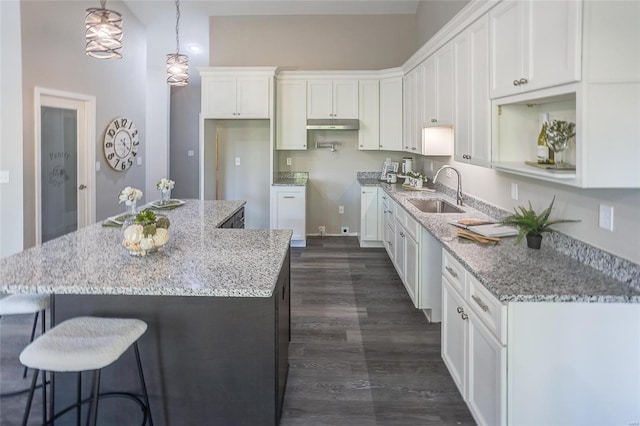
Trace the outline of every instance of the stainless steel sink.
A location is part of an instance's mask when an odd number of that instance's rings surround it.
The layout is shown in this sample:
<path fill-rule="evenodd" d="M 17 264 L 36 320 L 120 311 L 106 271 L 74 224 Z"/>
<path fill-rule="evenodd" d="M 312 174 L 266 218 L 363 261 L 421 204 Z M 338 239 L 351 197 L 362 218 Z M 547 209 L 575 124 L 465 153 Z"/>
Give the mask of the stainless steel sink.
<path fill-rule="evenodd" d="M 463 213 L 463 210 L 443 200 L 437 199 L 409 199 L 408 201 L 421 211 L 427 213 Z"/>

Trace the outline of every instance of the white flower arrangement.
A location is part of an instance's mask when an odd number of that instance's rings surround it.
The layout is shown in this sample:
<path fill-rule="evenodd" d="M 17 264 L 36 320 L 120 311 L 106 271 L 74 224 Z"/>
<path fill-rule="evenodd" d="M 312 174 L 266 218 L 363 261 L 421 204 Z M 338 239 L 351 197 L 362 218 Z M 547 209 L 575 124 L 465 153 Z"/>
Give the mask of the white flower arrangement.
<path fill-rule="evenodd" d="M 156 187 L 157 189 L 163 193 L 166 193 L 170 191 L 174 188 L 175 184 L 176 183 L 172 180 L 166 178 L 162 178 L 157 182 Z"/>
<path fill-rule="evenodd" d="M 133 204 L 143 197 L 143 193 L 141 190 L 134 188 L 130 187 L 126 187 L 120 192 L 119 197 L 119 203 L 125 202 L 126 205 L 129 206 Z"/>

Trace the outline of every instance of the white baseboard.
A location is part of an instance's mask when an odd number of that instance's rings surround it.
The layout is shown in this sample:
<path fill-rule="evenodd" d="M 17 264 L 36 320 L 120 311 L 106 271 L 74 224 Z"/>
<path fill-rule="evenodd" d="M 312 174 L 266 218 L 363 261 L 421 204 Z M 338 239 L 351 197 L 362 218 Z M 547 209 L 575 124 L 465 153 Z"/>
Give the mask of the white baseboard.
<path fill-rule="evenodd" d="M 330 234 L 326 233 L 322 235 L 318 233 L 313 233 L 311 234 L 307 234 L 308 237 L 330 237 L 349 236 L 358 236 L 358 233 L 352 233 L 344 234 L 340 233 L 334 234 Z"/>

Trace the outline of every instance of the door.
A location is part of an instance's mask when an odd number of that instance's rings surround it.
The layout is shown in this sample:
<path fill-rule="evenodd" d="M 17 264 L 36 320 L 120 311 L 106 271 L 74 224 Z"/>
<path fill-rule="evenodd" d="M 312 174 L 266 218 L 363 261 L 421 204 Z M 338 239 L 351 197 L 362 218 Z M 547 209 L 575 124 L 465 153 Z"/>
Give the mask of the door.
<path fill-rule="evenodd" d="M 36 242 L 40 244 L 81 228 L 95 222 L 95 146 L 91 141 L 95 141 L 95 98 L 40 88 L 36 88 L 35 99 L 36 171 Z"/>

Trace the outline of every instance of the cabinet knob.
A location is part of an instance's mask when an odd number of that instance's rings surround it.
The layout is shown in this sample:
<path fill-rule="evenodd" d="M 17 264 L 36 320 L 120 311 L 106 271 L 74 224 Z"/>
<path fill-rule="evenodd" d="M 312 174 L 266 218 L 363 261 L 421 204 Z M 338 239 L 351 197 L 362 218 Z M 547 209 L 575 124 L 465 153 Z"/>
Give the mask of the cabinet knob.
<path fill-rule="evenodd" d="M 520 84 L 519 80 L 514 80 L 513 83 L 514 87 L 515 86 L 521 85 Z"/>
<path fill-rule="evenodd" d="M 411 149 L 415 151 L 417 149 L 415 147 L 411 147 L 413 148 Z"/>
<path fill-rule="evenodd" d="M 433 118 L 434 119 L 431 119 L 432 124 L 433 123 L 437 122 L 437 119 Z"/>
<path fill-rule="evenodd" d="M 466 313 L 462 313 L 461 316 L 461 317 L 463 320 L 467 320 L 468 319 L 468 315 Z"/>
<path fill-rule="evenodd" d="M 463 313 L 464 311 L 462 307 L 458 306 L 457 308 L 457 312 L 459 313 Z"/>
<path fill-rule="evenodd" d="M 305 148 L 306 148 L 306 144 L 301 145 Z"/>
<path fill-rule="evenodd" d="M 528 82 L 529 81 L 525 78 L 522 78 L 519 80 L 519 84 L 527 84 Z"/>
<path fill-rule="evenodd" d="M 405 149 L 408 149 L 410 147 L 406 146 L 405 145 Z"/>
<path fill-rule="evenodd" d="M 83 190 L 87 188 L 87 186 L 83 184 L 79 185 L 78 189 L 81 190 Z"/>
<path fill-rule="evenodd" d="M 364 145 L 360 145 L 361 149 L 363 146 Z"/>

